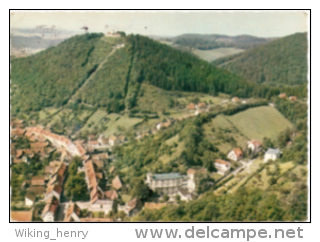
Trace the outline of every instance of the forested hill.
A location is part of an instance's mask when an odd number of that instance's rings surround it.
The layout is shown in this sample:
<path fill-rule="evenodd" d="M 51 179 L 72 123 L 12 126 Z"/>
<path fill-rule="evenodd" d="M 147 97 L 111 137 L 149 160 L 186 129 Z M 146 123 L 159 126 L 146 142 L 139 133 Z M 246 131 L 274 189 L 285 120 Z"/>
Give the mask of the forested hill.
<path fill-rule="evenodd" d="M 86 34 L 73 37 L 56 46 L 29 57 L 13 59 L 11 63 L 11 102 L 12 112 L 27 112 L 40 110 L 45 107 L 53 106 L 58 107 L 73 104 L 83 104 L 91 106 L 104 108 L 109 112 L 118 112 L 125 109 L 129 110 L 135 106 L 141 83 L 146 82 L 167 90 L 177 90 L 207 93 L 214 95 L 221 92 L 242 97 L 258 96 L 263 97 L 275 95 L 284 90 L 265 87 L 248 81 L 233 74 L 228 71 L 214 66 L 193 56 L 147 38 L 137 35 L 130 35 L 126 37 L 106 37 L 102 34 Z"/>
<path fill-rule="evenodd" d="M 247 35 L 232 36 L 213 34 L 206 35 L 204 34 L 184 34 L 168 40 L 178 45 L 191 48 L 190 47 L 202 50 L 208 50 L 217 48 L 232 47 L 243 49 L 248 49 L 270 41 L 272 39 L 266 38 L 261 38 L 253 36 Z"/>
<path fill-rule="evenodd" d="M 251 49 L 242 53 L 228 57 L 219 59 L 213 62 L 217 66 L 222 67 L 246 79 L 259 83 L 263 83 L 271 85 L 276 85 L 280 84 L 291 85 L 303 84 L 307 83 L 307 65 L 308 67 L 307 58 L 307 37 L 306 33 L 298 33 L 279 39 L 278 39 Z"/>

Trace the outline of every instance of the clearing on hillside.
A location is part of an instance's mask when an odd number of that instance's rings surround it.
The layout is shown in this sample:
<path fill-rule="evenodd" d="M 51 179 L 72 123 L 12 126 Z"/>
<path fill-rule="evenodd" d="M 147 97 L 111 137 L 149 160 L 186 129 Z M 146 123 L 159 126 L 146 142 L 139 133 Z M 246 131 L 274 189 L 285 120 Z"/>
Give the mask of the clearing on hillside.
<path fill-rule="evenodd" d="M 249 109 L 231 116 L 226 116 L 226 118 L 232 122 L 243 134 L 251 139 L 258 139 L 262 140 L 264 136 L 275 140 L 279 133 L 287 128 L 292 128 L 292 123 L 282 116 L 275 108 L 268 106 L 264 106 L 262 107 L 258 107 Z"/>

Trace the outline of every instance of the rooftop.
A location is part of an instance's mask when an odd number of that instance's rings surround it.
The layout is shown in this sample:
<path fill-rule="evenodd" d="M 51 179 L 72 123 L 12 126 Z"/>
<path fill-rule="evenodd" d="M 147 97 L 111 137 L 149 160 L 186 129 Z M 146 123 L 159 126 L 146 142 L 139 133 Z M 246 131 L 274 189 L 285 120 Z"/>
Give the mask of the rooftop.
<path fill-rule="evenodd" d="M 281 153 L 282 152 L 278 149 L 268 148 L 267 152 L 265 153 L 268 154 L 276 154 L 276 155 Z"/>
<path fill-rule="evenodd" d="M 163 173 L 161 174 L 153 174 L 152 178 L 155 180 L 164 180 L 179 179 L 187 177 L 185 176 L 187 175 L 182 175 L 178 173 Z"/>

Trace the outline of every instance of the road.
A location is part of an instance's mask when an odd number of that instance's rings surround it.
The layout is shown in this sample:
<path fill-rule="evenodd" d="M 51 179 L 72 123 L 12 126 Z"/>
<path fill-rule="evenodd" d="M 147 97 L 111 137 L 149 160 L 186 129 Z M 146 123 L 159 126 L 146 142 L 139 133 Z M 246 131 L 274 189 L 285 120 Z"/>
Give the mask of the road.
<path fill-rule="evenodd" d="M 219 180 L 218 180 L 217 184 L 228 178 L 233 175 L 235 176 L 241 171 L 239 170 L 247 169 L 245 168 L 249 169 L 252 163 L 255 159 L 254 159 L 252 160 L 251 160 L 247 162 L 241 160 L 241 161 L 238 162 L 242 164 L 242 165 L 227 175 L 223 177 Z M 248 171 L 249 173 L 249 170 Z"/>

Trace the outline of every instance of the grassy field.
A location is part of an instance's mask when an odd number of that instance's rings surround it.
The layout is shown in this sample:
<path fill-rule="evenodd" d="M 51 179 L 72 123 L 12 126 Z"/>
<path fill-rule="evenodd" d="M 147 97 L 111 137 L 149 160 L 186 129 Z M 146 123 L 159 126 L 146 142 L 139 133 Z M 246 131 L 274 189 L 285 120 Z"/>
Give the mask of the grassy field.
<path fill-rule="evenodd" d="M 126 116 L 122 116 L 117 114 L 109 114 L 107 117 L 110 119 L 107 125 L 108 128 L 103 132 L 103 136 L 104 135 L 107 137 L 115 133 L 123 132 L 127 131 L 132 128 L 135 125 L 142 121 L 142 119 L 138 118 L 130 118 Z M 120 127 L 120 131 L 119 129 Z"/>
<path fill-rule="evenodd" d="M 179 157 L 185 148 L 184 142 L 179 142 L 177 147 L 175 147 L 171 148 L 171 153 L 172 151 L 171 155 L 168 155 L 166 154 L 158 158 L 163 162 L 163 164 L 169 163 L 168 162 L 175 159 Z"/>
<path fill-rule="evenodd" d="M 267 106 L 259 107 L 249 109 L 231 116 L 225 117 L 232 122 L 243 134 L 251 139 L 258 139 L 262 140 L 264 136 L 274 139 L 278 136 L 279 132 L 283 131 L 288 127 L 292 127 L 292 124 L 279 113 L 275 108 Z"/>
<path fill-rule="evenodd" d="M 40 111 L 39 112 L 39 119 L 40 121 L 44 120 L 50 116 L 51 115 L 59 111 L 59 109 L 51 107 L 47 108 L 46 108 Z"/>
<path fill-rule="evenodd" d="M 167 111 L 170 109 L 169 105 L 169 101 L 170 93 L 162 89 L 149 84 L 143 83 L 140 88 L 139 95 L 136 105 L 138 106 L 135 109 L 147 111 L 153 111 L 158 110 L 158 112 Z"/>
<path fill-rule="evenodd" d="M 91 131 L 96 127 L 100 130 L 103 135 L 107 137 L 113 134 L 119 133 L 123 133 L 122 134 L 130 129 L 135 125 L 142 121 L 142 119 L 138 118 L 130 118 L 127 116 L 125 116 L 113 113 L 109 114 L 106 111 L 102 110 L 97 110 L 88 120 L 81 130 L 81 132 L 86 131 Z"/>
<path fill-rule="evenodd" d="M 219 150 L 225 153 L 229 152 L 232 148 L 239 147 L 243 147 L 246 145 L 247 139 L 244 135 L 238 131 L 232 123 L 228 121 L 224 115 L 220 115 L 210 120 L 212 121 L 204 125 L 203 126 L 206 137 L 217 146 Z"/>
<path fill-rule="evenodd" d="M 106 111 L 102 110 L 97 110 L 88 120 L 81 130 L 82 131 L 86 130 L 91 131 L 95 125 L 99 125 L 102 120 L 108 115 Z"/>

